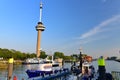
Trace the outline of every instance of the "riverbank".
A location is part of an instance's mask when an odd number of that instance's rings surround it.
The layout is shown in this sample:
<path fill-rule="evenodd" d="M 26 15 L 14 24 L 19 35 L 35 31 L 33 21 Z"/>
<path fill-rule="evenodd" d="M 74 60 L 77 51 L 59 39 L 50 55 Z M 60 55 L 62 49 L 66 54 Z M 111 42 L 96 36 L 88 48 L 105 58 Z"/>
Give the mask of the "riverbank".
<path fill-rule="evenodd" d="M 0 69 L 7 69 L 8 67 L 8 61 L 6 60 L 0 60 Z M 23 61 L 19 60 L 14 60 L 14 63 L 12 64 L 17 65 L 21 65 Z"/>

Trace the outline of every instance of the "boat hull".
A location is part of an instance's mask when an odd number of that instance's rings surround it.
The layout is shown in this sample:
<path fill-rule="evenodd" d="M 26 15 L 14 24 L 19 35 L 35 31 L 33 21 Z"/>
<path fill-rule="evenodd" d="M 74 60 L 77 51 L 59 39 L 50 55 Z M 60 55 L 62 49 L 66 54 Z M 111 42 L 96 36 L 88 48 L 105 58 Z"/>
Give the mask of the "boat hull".
<path fill-rule="evenodd" d="M 69 68 L 65 68 L 63 69 L 51 71 L 47 71 L 35 70 L 27 70 L 26 72 L 29 78 L 41 77 L 45 77 L 47 75 L 51 76 L 50 75 L 54 76 L 63 74 L 64 73 L 71 72 L 67 69 Z"/>

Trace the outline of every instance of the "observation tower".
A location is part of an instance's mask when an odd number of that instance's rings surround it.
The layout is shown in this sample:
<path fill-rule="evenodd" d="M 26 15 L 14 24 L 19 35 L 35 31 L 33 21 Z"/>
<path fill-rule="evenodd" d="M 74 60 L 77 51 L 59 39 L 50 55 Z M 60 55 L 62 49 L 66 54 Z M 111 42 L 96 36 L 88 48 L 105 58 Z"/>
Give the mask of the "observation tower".
<path fill-rule="evenodd" d="M 40 50 L 41 46 L 40 48 L 41 36 L 41 32 L 45 30 L 45 28 L 42 22 L 42 13 L 43 5 L 41 1 L 40 4 L 40 18 L 38 23 L 36 27 L 37 33 L 37 39 L 36 52 L 37 58 L 39 58 L 40 54 Z"/>

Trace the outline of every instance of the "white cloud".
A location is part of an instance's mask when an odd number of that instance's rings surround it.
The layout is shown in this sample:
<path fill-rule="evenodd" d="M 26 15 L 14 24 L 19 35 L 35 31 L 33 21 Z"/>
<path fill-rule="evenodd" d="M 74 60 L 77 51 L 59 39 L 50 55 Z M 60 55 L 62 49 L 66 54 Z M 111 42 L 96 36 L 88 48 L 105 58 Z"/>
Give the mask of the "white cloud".
<path fill-rule="evenodd" d="M 105 31 L 103 29 L 103 28 L 110 24 L 115 22 L 116 21 L 120 19 L 120 15 L 115 15 L 117 16 L 114 16 L 111 18 L 107 20 L 102 22 L 98 25 L 96 26 L 92 29 L 85 33 L 80 36 L 80 39 L 85 39 L 97 34 L 98 33 Z"/>
<path fill-rule="evenodd" d="M 83 44 L 89 43 L 89 42 L 97 40 L 102 39 L 101 37 L 99 38 L 94 38 L 83 40 L 82 40 L 78 43 L 82 45 Z"/>

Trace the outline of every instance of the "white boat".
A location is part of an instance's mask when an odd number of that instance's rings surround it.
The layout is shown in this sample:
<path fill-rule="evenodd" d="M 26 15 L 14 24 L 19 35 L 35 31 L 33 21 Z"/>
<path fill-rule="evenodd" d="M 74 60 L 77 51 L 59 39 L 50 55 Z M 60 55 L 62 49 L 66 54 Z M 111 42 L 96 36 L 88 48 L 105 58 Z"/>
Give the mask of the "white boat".
<path fill-rule="evenodd" d="M 43 60 L 43 61 L 39 63 L 36 70 L 45 71 L 51 71 L 57 69 L 55 68 L 60 69 L 59 63 L 53 62 L 50 60 L 45 61 L 47 60 Z"/>
<path fill-rule="evenodd" d="M 56 74 L 58 73 L 59 76 L 62 76 L 64 72 L 65 76 L 66 75 L 71 72 L 68 72 L 68 68 L 60 68 L 62 67 L 58 65 L 60 64 L 56 62 L 51 60 L 45 60 L 41 61 L 38 65 L 36 69 L 27 69 L 26 72 L 29 78 L 35 78 L 33 79 L 43 77 L 46 75 L 53 75 L 55 77 L 56 76 L 57 78 Z M 66 72 L 67 70 L 67 74 Z"/>
<path fill-rule="evenodd" d="M 46 58 L 39 62 L 41 63 L 38 64 L 49 64 L 47 63 L 52 64 L 52 67 L 56 67 L 59 66 L 59 63 L 53 60 L 53 56 L 52 55 L 52 60 L 49 60 L 48 57 Z"/>
<path fill-rule="evenodd" d="M 49 60 L 48 57 L 44 59 L 36 58 L 29 58 L 25 60 L 24 60 L 23 64 L 48 64 L 48 63 L 52 64 L 53 67 L 58 66 L 59 66 L 59 63 L 53 60 L 53 56 L 52 55 L 52 60 Z"/>
<path fill-rule="evenodd" d="M 43 60 L 44 59 L 36 58 L 28 58 L 25 60 L 24 61 L 22 64 L 38 64 L 42 62 Z"/>

